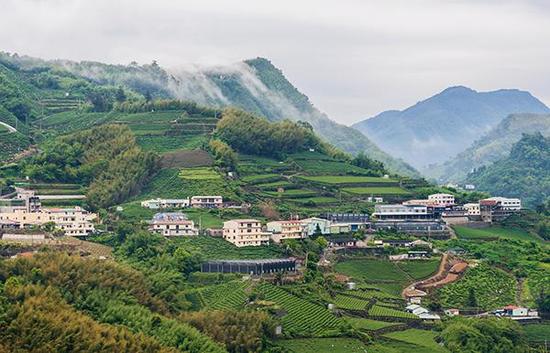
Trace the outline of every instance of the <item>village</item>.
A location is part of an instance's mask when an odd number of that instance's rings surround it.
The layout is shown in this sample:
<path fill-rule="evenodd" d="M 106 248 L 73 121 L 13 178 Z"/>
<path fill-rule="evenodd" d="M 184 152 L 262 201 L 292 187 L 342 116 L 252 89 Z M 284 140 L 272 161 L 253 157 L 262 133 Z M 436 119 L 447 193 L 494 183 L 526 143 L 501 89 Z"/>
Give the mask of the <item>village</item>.
<path fill-rule="evenodd" d="M 404 310 L 424 321 L 436 321 L 441 319 L 440 315 L 422 306 L 422 301 L 429 291 L 458 280 L 468 267 L 477 265 L 463 261 L 456 252 L 442 253 L 434 247 L 431 240 L 449 239 L 454 236 L 451 226 L 459 224 L 469 224 L 475 227 L 482 227 L 505 218 L 521 210 L 521 200 L 513 198 L 495 197 L 480 200 L 476 203 L 456 204 L 454 195 L 436 192 L 425 199 L 411 199 L 398 204 L 384 204 L 382 197 L 369 197 L 375 204 L 373 214 L 339 213 L 327 213 L 313 217 L 266 221 L 249 218 L 231 219 L 223 222 L 223 228 L 203 228 L 187 217 L 184 209 L 218 209 L 243 207 L 225 202 L 221 195 L 195 196 L 182 199 L 151 199 L 140 202 L 142 208 L 158 211 L 148 222 L 148 230 L 168 238 L 204 236 L 219 238 L 238 247 L 257 247 L 278 244 L 288 240 L 316 239 L 322 237 L 328 246 L 324 257 L 320 262 L 321 266 L 330 264 L 330 254 L 355 250 L 376 256 L 386 255 L 390 261 L 411 261 L 428 259 L 434 256 L 442 256 L 439 270 L 431 277 L 409 285 L 401 294 L 407 304 Z M 79 207 L 53 208 L 43 207 L 39 196 L 32 190 L 18 187 L 10 199 L 5 199 L 0 209 L 0 232 L 4 241 L 20 242 L 43 241 L 49 236 L 40 230 L 54 230 L 57 236 L 72 237 L 84 239 L 98 232 L 95 227 L 100 221 L 98 215 Z M 304 266 L 303 261 L 293 258 L 278 259 L 205 261 L 201 266 L 201 272 L 238 273 L 248 276 L 268 277 L 280 272 L 292 274 Z M 486 316 L 507 317 L 519 321 L 540 320 L 537 311 L 526 308 L 509 305 L 498 310 L 487 312 L 465 313 L 471 316 Z M 380 238 L 376 235 L 388 231 L 413 237 L 408 239 L 386 237 Z M 459 309 L 448 308 L 443 311 L 448 317 L 462 314 Z M 346 287 L 351 291 L 355 290 L 356 284 L 347 280 Z"/>

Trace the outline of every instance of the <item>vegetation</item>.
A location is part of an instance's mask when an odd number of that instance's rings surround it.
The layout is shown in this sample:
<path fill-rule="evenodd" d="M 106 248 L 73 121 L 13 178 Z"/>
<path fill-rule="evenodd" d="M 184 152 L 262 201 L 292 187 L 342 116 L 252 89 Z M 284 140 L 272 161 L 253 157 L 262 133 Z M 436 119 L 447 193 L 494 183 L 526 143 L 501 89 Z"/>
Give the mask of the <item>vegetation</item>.
<path fill-rule="evenodd" d="M 516 283 L 514 277 L 501 270 L 482 264 L 473 269 L 469 269 L 463 279 L 439 289 L 438 293 L 439 297 L 439 302 L 445 307 L 470 308 L 479 308 L 485 310 L 493 310 L 510 304 L 515 303 L 515 295 Z"/>
<path fill-rule="evenodd" d="M 550 195 L 550 137 L 544 137 L 540 132 L 532 135 L 524 135 L 512 148 L 509 156 L 496 162 L 489 166 L 483 166 L 467 177 L 468 181 L 476 185 L 478 189 L 504 196 L 521 198 L 525 205 L 532 207 L 546 202 Z"/>
<path fill-rule="evenodd" d="M 453 352 L 461 352 L 472 353 L 477 352 L 500 353 L 520 353 L 528 351 L 525 336 L 518 323 L 508 320 L 504 320 L 493 318 L 476 319 L 472 318 L 452 318 L 454 319 L 443 322 L 442 329 L 440 336 L 446 348 Z"/>
<path fill-rule="evenodd" d="M 76 182 L 89 184 L 87 195 L 88 203 L 92 208 L 104 208 L 123 201 L 129 197 L 139 192 L 155 170 L 156 164 L 156 155 L 142 151 L 137 145 L 131 132 L 127 127 L 118 125 L 105 125 L 92 129 L 61 137 L 45 145 L 41 153 L 31 158 L 24 166 L 24 173 L 36 181 L 57 182 Z"/>

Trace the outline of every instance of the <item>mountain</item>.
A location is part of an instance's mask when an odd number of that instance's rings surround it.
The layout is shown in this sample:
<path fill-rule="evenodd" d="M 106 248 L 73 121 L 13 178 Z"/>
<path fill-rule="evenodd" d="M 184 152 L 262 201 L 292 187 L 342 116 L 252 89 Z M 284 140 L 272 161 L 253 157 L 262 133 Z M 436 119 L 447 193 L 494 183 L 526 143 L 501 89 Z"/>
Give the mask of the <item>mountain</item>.
<path fill-rule="evenodd" d="M 169 70 L 162 68 L 155 62 L 149 65 L 111 65 L 95 62 L 75 62 L 63 60 L 46 61 L 29 57 L 0 54 L 0 60 L 7 61 L 28 69 L 44 66 L 60 68 L 99 84 L 117 86 L 122 85 L 142 94 L 147 94 L 157 98 L 175 98 L 194 101 L 203 105 L 218 107 L 235 106 L 266 117 L 273 121 L 287 119 L 306 121 L 312 125 L 316 133 L 333 145 L 349 153 L 356 154 L 362 151 L 372 158 L 383 162 L 391 172 L 418 178 L 419 174 L 413 167 L 402 161 L 394 158 L 379 148 L 365 136 L 354 129 L 337 123 L 313 106 L 309 99 L 289 82 L 280 69 L 276 68 L 269 60 L 262 58 L 252 59 L 226 66 L 206 67 L 195 66 Z"/>
<path fill-rule="evenodd" d="M 441 182 L 462 182 L 472 170 L 481 166 L 486 165 L 508 156 L 512 147 L 522 136 L 522 134 L 532 134 L 538 132 L 547 137 L 550 136 L 550 114 L 512 114 L 502 121 L 485 135 L 475 142 L 467 149 L 448 161 L 441 165 L 430 168 L 425 171 L 426 175 L 437 179 Z"/>
<path fill-rule="evenodd" d="M 490 192 L 491 194 L 509 197 L 518 197 L 523 199 L 524 205 L 532 207 L 546 202 L 550 196 L 550 137 L 546 137 L 539 133 L 530 135 L 524 134 L 520 140 L 513 145 L 509 156 L 487 166 L 482 166 L 467 177 L 467 181 L 476 185 L 479 190 Z"/>
<path fill-rule="evenodd" d="M 384 112 L 372 118 L 357 123 L 352 126 L 362 132 L 381 148 L 395 157 L 400 158 L 417 168 L 423 168 L 430 164 L 441 163 L 461 152 L 494 127 L 507 116 L 514 113 L 550 113 L 550 109 L 528 92 L 512 89 L 506 89 L 488 92 L 479 92 L 463 86 L 449 88 L 434 96 L 420 102 L 402 111 L 395 110 Z"/>

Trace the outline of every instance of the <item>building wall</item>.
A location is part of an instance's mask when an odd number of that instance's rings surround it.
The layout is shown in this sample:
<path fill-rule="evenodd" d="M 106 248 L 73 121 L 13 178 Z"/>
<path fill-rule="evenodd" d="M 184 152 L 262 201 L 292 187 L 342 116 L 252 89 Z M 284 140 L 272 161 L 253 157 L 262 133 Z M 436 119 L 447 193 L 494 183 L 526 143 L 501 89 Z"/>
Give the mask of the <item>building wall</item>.
<path fill-rule="evenodd" d="M 65 235 L 74 236 L 82 236 L 90 234 L 94 231 L 94 225 L 90 222 L 97 217 L 94 213 L 90 213 L 78 207 L 73 208 L 57 209 L 43 209 L 37 212 L 28 212 L 25 210 L 15 210 L 14 212 L 4 213 L 0 213 L 0 220 L 7 220 L 20 223 L 22 227 L 33 225 L 42 225 L 49 222 L 54 222 L 58 228 L 64 231 Z"/>
<path fill-rule="evenodd" d="M 262 226 L 260 221 L 252 219 L 248 220 L 233 220 L 224 222 L 223 231 L 223 237 L 226 241 L 230 242 L 239 247 L 246 246 L 256 246 L 267 245 L 269 244 L 269 240 L 272 234 L 262 230 Z"/>

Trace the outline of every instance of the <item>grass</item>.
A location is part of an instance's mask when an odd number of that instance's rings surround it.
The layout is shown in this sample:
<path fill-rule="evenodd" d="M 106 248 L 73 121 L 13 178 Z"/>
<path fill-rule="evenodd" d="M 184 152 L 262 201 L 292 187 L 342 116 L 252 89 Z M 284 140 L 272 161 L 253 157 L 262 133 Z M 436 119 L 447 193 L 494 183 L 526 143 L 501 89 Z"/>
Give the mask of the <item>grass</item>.
<path fill-rule="evenodd" d="M 282 249 L 275 246 L 249 247 L 243 247 L 239 248 L 221 238 L 216 238 L 208 236 L 200 236 L 196 237 L 182 237 L 170 240 L 177 245 L 181 245 L 190 250 L 202 254 L 204 260 L 225 259 L 255 259 L 278 258 L 286 257 Z"/>
<path fill-rule="evenodd" d="M 333 298 L 333 302 L 338 308 L 348 310 L 365 310 L 366 306 L 368 305 L 368 301 L 357 298 L 339 294 Z"/>
<path fill-rule="evenodd" d="M 377 195 L 406 195 L 410 193 L 406 190 L 399 187 L 391 186 L 389 187 L 355 187 L 343 188 L 342 191 L 345 192 L 356 195 L 372 195 L 370 194 Z"/>
<path fill-rule="evenodd" d="M 281 178 L 279 174 L 269 173 L 267 174 L 257 174 L 245 176 L 241 178 L 244 181 L 248 183 L 266 182 L 271 181 L 279 180 Z"/>
<path fill-rule="evenodd" d="M 398 180 L 380 177 L 358 176 L 344 176 L 326 175 L 321 176 L 300 176 L 299 178 L 304 180 L 318 183 L 339 185 L 337 184 L 363 184 L 367 183 L 384 184 L 394 184 L 398 182 Z"/>
<path fill-rule="evenodd" d="M 544 243 L 544 240 L 536 236 L 522 230 L 518 229 L 504 228 L 496 226 L 490 226 L 492 227 L 478 229 L 461 226 L 455 226 L 453 227 L 459 238 L 471 240 L 495 240 L 500 238 L 527 241 L 532 241 L 540 243 Z"/>
<path fill-rule="evenodd" d="M 397 261 L 396 265 L 403 270 L 408 274 L 415 280 L 426 278 L 435 273 L 438 268 L 440 263 L 440 259 L 419 260 L 398 262 Z"/>
<path fill-rule="evenodd" d="M 376 287 L 388 294 L 396 296 L 400 294 L 401 290 L 407 283 L 413 280 L 393 262 L 387 260 L 375 259 L 360 259 L 358 260 L 350 260 L 337 263 L 335 267 L 335 271 L 342 273 L 351 277 L 355 280 L 360 282 L 372 284 Z"/>
<path fill-rule="evenodd" d="M 529 342 L 537 343 L 541 342 L 550 341 L 550 323 L 546 322 L 547 323 L 535 324 L 531 324 L 523 326 L 523 328 L 526 334 L 527 338 Z"/>
<path fill-rule="evenodd" d="M 259 285 L 258 289 L 264 294 L 266 300 L 274 302 L 282 307 L 286 313 L 281 320 L 283 328 L 283 334 L 316 337 L 338 334 L 343 322 L 342 320 L 336 317 L 324 307 L 313 303 L 289 293 L 283 289 L 266 283 Z"/>
<path fill-rule="evenodd" d="M 295 160 L 296 164 L 305 172 L 309 174 L 357 174 L 362 175 L 360 174 L 368 175 L 371 171 L 344 162 L 338 161 L 331 161 L 316 159 L 309 160 L 305 159 L 298 159 L 300 160 Z"/>
<path fill-rule="evenodd" d="M 187 180 L 220 180 L 221 176 L 217 172 L 211 168 L 196 167 L 198 168 L 186 168 L 181 170 L 179 174 L 180 178 Z"/>
<path fill-rule="evenodd" d="M 435 353 L 438 352 L 449 352 L 445 348 L 439 345 L 435 340 L 436 333 L 431 331 L 416 329 L 409 329 L 407 330 L 388 333 L 383 336 L 390 339 L 426 348 Z"/>
<path fill-rule="evenodd" d="M 272 197 L 276 197 L 292 199 L 297 198 L 305 198 L 316 195 L 317 193 L 316 191 L 301 189 L 287 189 L 283 191 L 285 192 L 280 193 L 273 191 L 267 191 L 263 193 Z"/>
<path fill-rule="evenodd" d="M 496 268 L 483 264 L 468 270 L 462 279 L 441 288 L 437 292 L 439 297 L 439 301 L 443 307 L 447 307 L 466 308 L 473 305 L 469 301 L 470 291 L 473 291 L 478 306 L 485 310 L 491 310 L 511 304 L 515 304 L 516 286 L 516 281 L 514 276 Z"/>
<path fill-rule="evenodd" d="M 320 196 L 321 197 L 309 197 L 297 199 L 292 200 L 292 202 L 300 204 L 306 204 L 310 203 L 317 204 L 331 204 L 341 202 L 337 198 Z"/>
<path fill-rule="evenodd" d="M 293 353 L 323 353 L 327 352 L 334 353 L 364 353 L 368 351 L 366 346 L 360 340 L 351 338 L 308 338 L 304 339 L 281 340 L 277 341 L 275 343 Z"/>
<path fill-rule="evenodd" d="M 391 322 L 379 321 L 370 319 L 362 318 L 351 317 L 347 317 L 346 320 L 351 324 L 353 328 L 360 330 L 364 330 L 373 331 L 392 326 L 399 325 L 399 323 Z"/>
<path fill-rule="evenodd" d="M 161 153 L 173 151 L 181 149 L 195 149 L 199 148 L 208 140 L 207 136 L 202 135 L 188 136 L 167 136 L 145 135 L 141 135 L 136 138 L 139 145 L 145 150 Z"/>

